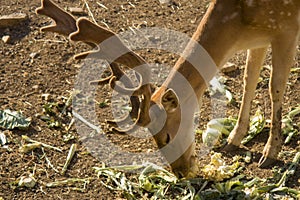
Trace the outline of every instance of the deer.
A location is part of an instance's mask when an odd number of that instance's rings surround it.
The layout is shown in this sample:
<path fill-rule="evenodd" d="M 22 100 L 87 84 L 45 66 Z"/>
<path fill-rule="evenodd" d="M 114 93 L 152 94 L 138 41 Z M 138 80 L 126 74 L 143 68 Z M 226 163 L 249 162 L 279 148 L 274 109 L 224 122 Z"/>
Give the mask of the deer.
<path fill-rule="evenodd" d="M 259 167 L 268 167 L 276 161 L 282 145 L 281 126 L 282 104 L 286 86 L 292 65 L 293 65 L 300 32 L 300 0 L 212 0 L 205 14 L 184 51 L 184 56 L 180 56 L 170 73 L 162 85 L 154 89 L 152 85 L 143 79 L 147 79 L 147 67 L 137 71 L 140 83 L 138 87 L 133 87 L 132 83 L 120 66 L 120 64 L 132 69 L 142 65 L 147 66 L 147 62 L 140 56 L 126 47 L 119 37 L 113 32 L 90 21 L 86 18 L 82 17 L 75 19 L 72 15 L 60 8 L 50 0 L 41 0 L 41 7 L 36 9 L 36 13 L 47 16 L 53 19 L 55 23 L 40 29 L 43 31 L 54 32 L 68 36 L 71 41 L 79 41 L 89 44 L 92 48 L 100 44 L 99 50 L 93 50 L 75 55 L 75 59 L 81 59 L 94 55 L 110 61 L 111 76 L 98 82 L 109 82 L 113 89 L 121 93 L 130 95 L 131 110 L 127 117 L 120 121 L 127 124 L 128 119 L 136 119 L 132 127 L 125 130 L 115 128 L 116 131 L 124 132 L 133 130 L 137 127 L 145 127 L 154 132 L 153 137 L 158 147 L 162 149 L 172 143 L 178 132 L 179 124 L 184 123 L 184 129 L 180 132 L 188 138 L 188 146 L 184 148 L 180 142 L 176 142 L 163 154 L 168 160 L 172 170 L 177 177 L 187 177 L 194 176 L 198 173 L 197 156 L 195 152 L 195 145 L 192 127 L 193 116 L 207 88 L 206 79 L 214 76 L 200 74 L 190 60 L 195 60 L 199 57 L 196 43 L 201 45 L 209 55 L 212 60 L 211 66 L 204 66 L 209 70 L 215 66 L 219 69 L 237 52 L 247 49 L 247 56 L 244 77 L 243 95 L 237 122 L 233 130 L 228 137 L 224 151 L 234 151 L 241 145 L 241 141 L 247 132 L 250 116 L 251 102 L 255 96 L 255 91 L 259 77 L 261 67 L 265 58 L 267 50 L 271 46 L 272 54 L 272 66 L 270 75 L 269 90 L 271 101 L 271 125 L 268 139 L 258 163 Z M 180 149 L 184 152 L 176 159 L 168 159 L 176 149 Z M 187 80 L 189 88 L 184 84 L 178 86 L 177 82 L 179 74 Z M 104 41 L 114 36 L 113 45 L 106 45 Z M 114 57 L 116 50 L 124 52 L 120 57 Z M 161 116 L 164 116 L 164 125 L 158 125 Z M 182 109 L 189 105 L 188 112 Z M 116 83 L 122 81 L 123 87 Z M 112 126 L 117 122 L 111 121 Z M 179 88 L 174 88 L 175 84 Z M 201 59 L 198 64 L 201 65 Z"/>

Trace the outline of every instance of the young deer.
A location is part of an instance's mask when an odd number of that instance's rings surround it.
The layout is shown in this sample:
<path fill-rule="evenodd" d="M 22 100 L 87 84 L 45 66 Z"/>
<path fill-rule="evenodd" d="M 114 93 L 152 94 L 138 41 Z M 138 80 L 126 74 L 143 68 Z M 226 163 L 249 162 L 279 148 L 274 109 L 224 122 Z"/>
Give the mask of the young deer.
<path fill-rule="evenodd" d="M 238 122 L 228 138 L 228 143 L 225 149 L 231 150 L 239 146 L 248 129 L 250 105 L 254 95 L 260 71 L 268 46 L 271 45 L 272 53 L 272 66 L 270 82 L 270 94 L 272 102 L 272 123 L 269 138 L 263 152 L 264 153 L 258 164 L 262 167 L 270 165 L 276 159 L 281 147 L 282 140 L 280 135 L 281 127 L 281 108 L 285 88 L 296 51 L 300 30 L 300 0 L 212 0 L 206 13 L 192 37 L 192 40 L 197 42 L 206 50 L 213 60 L 216 66 L 220 69 L 233 54 L 241 50 L 248 50 L 247 61 L 244 78 L 244 90 L 242 102 L 239 114 Z M 205 78 L 201 76 L 189 60 L 195 60 L 199 55 L 194 42 L 189 43 L 184 52 L 187 57 L 180 57 L 162 86 L 153 93 L 150 83 L 144 81 L 147 77 L 147 69 L 139 70 L 140 87 L 133 88 L 130 80 L 119 67 L 120 64 L 132 68 L 142 65 L 146 65 L 144 59 L 128 49 L 114 33 L 83 18 L 76 20 L 69 14 L 58 7 L 49 0 L 42 0 L 42 6 L 35 12 L 52 18 L 57 24 L 42 28 L 42 30 L 60 33 L 67 36 L 74 41 L 82 41 L 94 47 L 100 44 L 100 50 L 86 52 L 74 57 L 80 60 L 88 55 L 107 59 L 111 64 L 112 75 L 109 81 L 113 88 L 121 93 L 132 94 L 130 100 L 133 108 L 128 117 L 121 122 L 125 123 L 132 118 L 137 119 L 135 125 L 147 127 L 154 133 L 157 129 L 157 120 L 161 115 L 165 115 L 165 122 L 162 128 L 153 136 L 159 148 L 163 148 L 173 141 L 179 129 L 179 124 L 184 123 L 185 134 L 193 141 L 192 131 L 193 121 L 193 115 L 207 86 Z M 183 149 L 183 154 L 175 160 L 169 159 L 171 150 L 181 149 L 183 145 L 179 142 L 174 144 L 170 151 L 162 152 L 168 160 L 172 160 L 170 164 L 174 173 L 178 176 L 190 176 L 197 171 L 196 160 L 194 150 L 194 142 L 188 144 L 188 148 Z M 179 88 L 172 88 L 178 79 L 178 73 L 189 82 L 191 89 Z M 104 41 L 114 36 L 111 45 L 106 45 Z M 190 110 L 186 112 L 182 110 L 184 104 L 189 105 Z M 114 58 L 115 52 L 125 52 L 122 56 Z M 117 80 L 123 80 L 124 88 L 117 84 Z M 184 94 L 179 94 L 181 90 L 185 90 Z M 193 101 L 195 96 L 198 102 Z M 130 131 L 117 129 L 117 131 Z"/>

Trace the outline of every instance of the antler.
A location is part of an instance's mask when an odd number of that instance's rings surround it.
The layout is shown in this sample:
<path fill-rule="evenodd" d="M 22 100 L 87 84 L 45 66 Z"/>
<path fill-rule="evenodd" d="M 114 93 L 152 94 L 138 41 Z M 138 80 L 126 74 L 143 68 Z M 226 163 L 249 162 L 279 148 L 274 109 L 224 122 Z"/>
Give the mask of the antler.
<path fill-rule="evenodd" d="M 41 0 L 41 7 L 36 9 L 36 13 L 50 17 L 54 20 L 55 24 L 44 27 L 40 30 L 59 33 L 69 37 L 73 41 L 81 41 L 86 43 L 93 47 L 98 47 L 98 49 L 89 51 L 74 56 L 75 59 L 85 59 L 87 56 L 99 59 L 104 59 L 109 61 L 112 74 L 111 76 L 102 80 L 98 81 L 98 83 L 108 82 L 113 89 L 120 93 L 131 96 L 130 99 L 132 109 L 129 115 L 120 121 L 107 121 L 111 124 L 121 124 L 128 123 L 132 119 L 136 119 L 135 123 L 128 129 L 123 130 L 116 128 L 112 128 L 121 133 L 130 131 L 135 129 L 137 125 L 142 126 L 146 126 L 150 121 L 149 113 L 151 93 L 151 86 L 149 83 L 149 76 L 150 72 L 145 60 L 135 53 L 127 48 L 116 34 L 98 25 L 91 22 L 85 18 L 80 18 L 77 20 L 70 14 L 60 8 L 50 0 Z M 130 79 L 119 66 L 119 64 L 126 66 L 135 70 L 137 79 L 139 83 L 138 87 L 133 87 L 132 81 Z M 119 85 L 118 81 L 123 83 L 124 87 Z"/>

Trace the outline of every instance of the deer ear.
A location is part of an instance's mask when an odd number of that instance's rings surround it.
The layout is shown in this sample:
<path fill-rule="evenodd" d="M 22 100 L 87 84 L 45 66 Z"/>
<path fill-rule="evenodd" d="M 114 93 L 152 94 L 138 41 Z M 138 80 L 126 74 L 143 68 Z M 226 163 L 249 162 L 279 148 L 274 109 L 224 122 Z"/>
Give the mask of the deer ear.
<path fill-rule="evenodd" d="M 178 96 L 175 94 L 174 90 L 170 89 L 169 89 L 163 94 L 162 99 L 162 104 L 167 113 L 171 113 L 176 112 L 174 111 L 178 108 L 179 104 Z"/>

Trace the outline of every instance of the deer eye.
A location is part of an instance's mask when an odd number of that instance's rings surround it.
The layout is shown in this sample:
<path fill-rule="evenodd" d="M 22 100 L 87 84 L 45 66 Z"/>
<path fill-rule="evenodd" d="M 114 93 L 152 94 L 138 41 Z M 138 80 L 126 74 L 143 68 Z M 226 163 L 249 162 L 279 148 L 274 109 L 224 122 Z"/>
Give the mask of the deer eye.
<path fill-rule="evenodd" d="M 170 136 L 171 135 L 167 134 L 166 143 L 167 145 L 170 141 Z"/>

